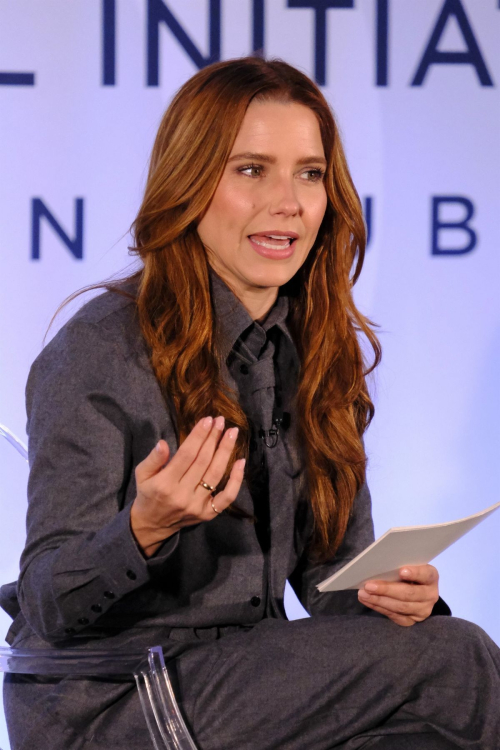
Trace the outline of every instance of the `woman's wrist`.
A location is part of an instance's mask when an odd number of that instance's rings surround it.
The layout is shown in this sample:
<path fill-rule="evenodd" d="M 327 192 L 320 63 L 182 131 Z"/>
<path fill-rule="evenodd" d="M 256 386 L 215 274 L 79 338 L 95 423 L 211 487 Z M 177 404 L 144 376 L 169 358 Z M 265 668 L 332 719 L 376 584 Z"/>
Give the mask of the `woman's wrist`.
<path fill-rule="evenodd" d="M 149 520 L 143 518 L 135 500 L 131 507 L 130 516 L 130 525 L 132 533 L 142 553 L 147 557 L 151 557 L 159 548 L 163 542 L 176 533 L 176 529 L 162 528 L 154 524 Z"/>

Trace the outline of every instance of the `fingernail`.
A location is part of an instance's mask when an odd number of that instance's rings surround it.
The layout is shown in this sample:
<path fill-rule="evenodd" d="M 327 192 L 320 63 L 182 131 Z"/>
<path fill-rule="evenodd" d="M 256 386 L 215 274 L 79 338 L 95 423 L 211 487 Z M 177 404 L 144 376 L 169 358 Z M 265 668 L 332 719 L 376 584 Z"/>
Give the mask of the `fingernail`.
<path fill-rule="evenodd" d="M 370 583 L 366 583 L 364 587 L 367 591 L 372 592 L 374 592 L 378 590 L 378 585 L 374 583 L 368 582 Z"/>
<path fill-rule="evenodd" d="M 400 574 L 405 577 L 409 577 L 411 574 L 410 570 L 407 568 L 403 568 L 402 570 L 401 568 Z"/>
<path fill-rule="evenodd" d="M 363 599 L 365 599 L 369 598 L 369 594 L 363 589 L 360 589 L 358 592 L 358 596 Z"/>
<path fill-rule="evenodd" d="M 225 420 L 223 416 L 218 416 L 215 420 L 215 428 L 221 431 L 224 429 Z"/>
<path fill-rule="evenodd" d="M 155 447 L 155 450 L 158 452 L 160 452 L 161 448 L 161 438 L 157 443 Z"/>
<path fill-rule="evenodd" d="M 227 433 L 229 439 L 231 440 L 235 440 L 238 434 L 239 430 L 239 428 L 235 427 L 230 429 L 229 429 Z"/>
<path fill-rule="evenodd" d="M 211 428 L 213 420 L 214 419 L 210 416 L 211 417 L 207 417 L 202 420 L 202 426 L 206 429 L 207 429 Z"/>
<path fill-rule="evenodd" d="M 243 458 L 235 462 L 237 464 L 237 468 L 241 470 L 243 470 L 247 459 Z"/>

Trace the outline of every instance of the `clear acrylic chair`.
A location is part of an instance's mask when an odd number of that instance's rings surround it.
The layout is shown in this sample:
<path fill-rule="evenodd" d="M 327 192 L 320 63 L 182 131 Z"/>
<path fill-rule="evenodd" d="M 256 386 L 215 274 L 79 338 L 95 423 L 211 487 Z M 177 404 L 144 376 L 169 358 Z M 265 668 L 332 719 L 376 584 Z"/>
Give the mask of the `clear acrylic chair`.
<path fill-rule="evenodd" d="M 157 750 L 197 750 L 187 728 L 177 703 L 164 658 L 162 646 L 155 646 L 148 649 L 146 653 L 136 653 L 98 650 L 88 651 L 76 648 L 54 649 L 15 649 L 0 647 L 0 672 L 46 676 L 82 676 L 103 677 L 133 675 L 138 689 L 141 704 L 151 740 L 150 746 Z M 4 437 L 27 462 L 28 458 L 26 446 L 6 427 L 0 424 L 0 437 Z"/>
<path fill-rule="evenodd" d="M 165 663 L 162 648 L 157 646 L 149 649 L 145 655 L 131 653 L 94 650 L 90 651 L 70 648 L 61 650 L 47 648 L 32 650 L 0 648 L 0 672 L 49 676 L 81 676 L 104 677 L 130 675 L 134 676 L 151 740 L 150 747 L 160 750 L 197 750 L 179 710 Z"/>

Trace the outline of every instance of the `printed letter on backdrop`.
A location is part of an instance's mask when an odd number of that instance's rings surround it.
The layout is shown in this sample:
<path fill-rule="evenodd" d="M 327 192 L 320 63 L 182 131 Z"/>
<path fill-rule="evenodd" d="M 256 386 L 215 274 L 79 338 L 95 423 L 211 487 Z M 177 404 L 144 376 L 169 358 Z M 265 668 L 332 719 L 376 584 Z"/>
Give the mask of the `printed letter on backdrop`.
<path fill-rule="evenodd" d="M 430 38 L 421 61 L 411 85 L 416 86 L 422 86 L 430 65 L 437 64 L 469 64 L 474 66 L 482 86 L 494 86 L 493 82 L 487 68 L 479 46 L 463 6 L 460 0 L 446 0 Z M 467 47 L 467 51 L 450 52 L 446 51 L 442 52 L 437 49 L 441 38 L 448 22 L 452 16 L 456 19 Z"/>
<path fill-rule="evenodd" d="M 388 86 L 389 67 L 388 56 L 389 32 L 389 0 L 377 0 L 376 35 L 376 86 Z"/>
<path fill-rule="evenodd" d="M 350 9 L 354 8 L 354 0 L 288 0 L 288 7 L 293 8 L 309 8 L 314 9 L 315 13 L 315 80 L 318 85 L 326 85 L 326 46 L 327 42 L 326 31 L 326 10 L 333 8 L 337 8 Z"/>
<path fill-rule="evenodd" d="M 116 81 L 116 0 L 103 0 L 102 9 L 102 85 L 114 86 Z"/>
<path fill-rule="evenodd" d="M 84 202 L 82 198 L 75 199 L 75 238 L 71 239 L 46 205 L 39 197 L 32 200 L 32 239 L 31 258 L 35 260 L 39 260 L 41 256 L 41 244 L 40 240 L 41 234 L 41 219 L 45 218 L 75 258 L 79 260 L 83 260 L 83 220 Z"/>
<path fill-rule="evenodd" d="M 471 252 L 477 246 L 477 233 L 468 224 L 473 217 L 475 212 L 474 205 L 470 199 L 460 196 L 434 196 L 432 200 L 432 255 L 461 255 Z M 469 239 L 468 244 L 453 248 L 444 248 L 439 246 L 439 234 L 441 230 L 451 230 L 465 232 Z M 463 206 L 466 210 L 465 218 L 457 221 L 443 221 L 440 217 L 440 207 L 444 204 L 455 204 Z"/>
<path fill-rule="evenodd" d="M 210 54 L 205 58 L 169 9 L 163 0 L 148 0 L 147 37 L 147 86 L 159 86 L 159 23 L 164 22 L 196 66 L 200 69 L 212 63 L 220 60 L 221 34 L 221 0 L 209 0 L 209 44 Z"/>
<path fill-rule="evenodd" d="M 370 196 L 366 196 L 363 202 L 363 209 L 366 227 L 366 246 L 368 247 L 370 243 L 372 238 L 373 216 L 373 198 Z"/>
<path fill-rule="evenodd" d="M 253 42 L 252 49 L 253 53 L 263 57 L 265 53 L 265 0 L 253 0 Z"/>

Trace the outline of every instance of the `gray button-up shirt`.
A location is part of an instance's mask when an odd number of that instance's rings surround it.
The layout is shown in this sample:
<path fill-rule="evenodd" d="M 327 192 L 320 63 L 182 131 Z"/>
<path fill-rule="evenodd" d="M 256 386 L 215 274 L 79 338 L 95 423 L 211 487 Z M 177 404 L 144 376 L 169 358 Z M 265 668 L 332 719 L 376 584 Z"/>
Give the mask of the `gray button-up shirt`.
<path fill-rule="evenodd" d="M 290 427 L 292 402 L 296 387 L 299 365 L 297 353 L 286 320 L 288 313 L 288 298 L 280 294 L 263 322 L 254 321 L 244 307 L 217 274 L 210 272 L 215 310 L 224 343 L 223 356 L 230 375 L 237 387 L 240 404 L 249 420 L 251 429 L 249 457 L 247 468 L 247 483 L 253 502 L 256 519 L 255 530 L 264 558 L 264 572 L 262 605 L 268 615 L 275 616 L 274 598 L 269 595 L 269 554 L 271 546 L 271 507 L 274 501 L 269 492 L 270 483 L 281 485 L 280 497 L 282 502 L 293 503 L 293 478 L 300 470 L 298 453 L 291 453 L 291 440 L 284 434 Z M 281 423 L 276 423 L 275 418 L 281 418 Z M 274 428 L 275 434 L 268 434 Z"/>

